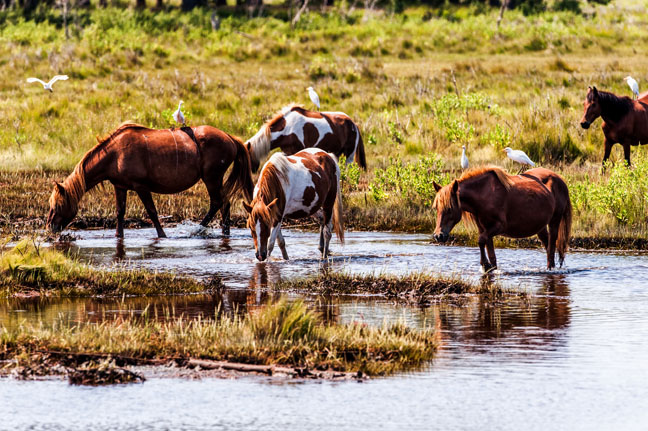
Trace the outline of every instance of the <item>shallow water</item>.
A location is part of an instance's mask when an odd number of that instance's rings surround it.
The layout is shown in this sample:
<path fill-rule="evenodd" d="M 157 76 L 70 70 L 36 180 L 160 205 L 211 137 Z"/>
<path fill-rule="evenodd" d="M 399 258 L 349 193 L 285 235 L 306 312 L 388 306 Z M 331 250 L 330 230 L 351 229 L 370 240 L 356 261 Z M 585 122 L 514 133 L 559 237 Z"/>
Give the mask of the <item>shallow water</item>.
<path fill-rule="evenodd" d="M 438 305 L 422 308 L 363 297 L 306 298 L 317 303 L 317 309 L 332 320 L 374 323 L 403 318 L 411 326 L 434 325 L 442 334 L 442 346 L 434 362 L 422 371 L 361 383 L 279 383 L 253 377 L 235 381 L 152 379 L 143 384 L 101 388 L 78 388 L 59 381 L 35 382 L 0 380 L 0 429 L 77 429 L 82 428 L 105 429 L 305 429 L 391 429 L 407 427 L 414 429 L 589 429 L 644 429 L 648 419 L 648 288 L 648 256 L 578 252 L 568 254 L 563 270 L 545 271 L 545 256 L 541 250 L 497 249 L 499 270 L 494 276 L 503 283 L 535 293 L 527 307 L 515 302 L 494 308 L 474 297 L 459 305 Z M 170 310 L 177 314 L 213 316 L 217 306 L 227 311 L 261 306 L 273 293 L 270 288 L 275 281 L 325 270 L 400 274 L 420 270 L 441 271 L 475 279 L 481 277 L 478 248 L 435 246 L 426 235 L 383 233 L 348 233 L 345 247 L 332 241 L 333 259 L 324 266 L 317 258 L 317 234 L 288 230 L 284 233 L 291 260 L 256 263 L 248 231 L 234 230 L 231 237 L 194 238 L 192 224 L 168 230 L 169 239 L 155 240 L 153 229 L 127 231 L 123 242 L 115 239 L 112 231 L 80 231 L 72 249 L 94 263 L 171 270 L 200 277 L 220 275 L 231 288 L 221 298 L 201 295 L 155 298 L 0 301 L 0 325 L 13 325 L 24 319 L 93 321 L 154 307 L 161 316 Z"/>

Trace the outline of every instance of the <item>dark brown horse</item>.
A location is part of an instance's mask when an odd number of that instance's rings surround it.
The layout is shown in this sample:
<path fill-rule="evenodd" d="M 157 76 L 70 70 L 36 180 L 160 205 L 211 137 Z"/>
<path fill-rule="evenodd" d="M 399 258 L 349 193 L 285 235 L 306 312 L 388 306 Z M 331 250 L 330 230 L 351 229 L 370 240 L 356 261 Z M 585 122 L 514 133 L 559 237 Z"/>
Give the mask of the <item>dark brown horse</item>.
<path fill-rule="evenodd" d="M 463 218 L 478 227 L 481 264 L 485 271 L 489 271 L 497 267 L 493 243 L 493 236 L 502 235 L 514 238 L 523 238 L 537 234 L 547 252 L 547 268 L 555 268 L 555 252 L 557 247 L 561 267 L 567 250 L 571 229 L 572 209 L 567 186 L 560 176 L 549 170 L 542 168 L 531 169 L 520 175 L 511 176 L 498 168 L 480 168 L 464 173 L 459 179 L 444 187 L 434 183 L 437 193 L 433 205 L 437 212 L 437 221 L 434 237 L 438 242 L 444 242 L 448 239 L 451 229 Z M 488 259 L 485 252 L 486 247 L 488 251 Z"/>
<path fill-rule="evenodd" d="M 246 146 L 251 156 L 252 170 L 256 171 L 262 159 L 273 149 L 280 148 L 283 153 L 290 155 L 309 147 L 317 147 L 338 157 L 344 154 L 348 163 L 354 160 L 363 169 L 367 169 L 363 141 L 357 126 L 347 115 L 341 112 L 314 112 L 295 105 L 291 105 L 284 108 L 273 118 L 264 124 L 258 132 L 246 142 Z"/>
<path fill-rule="evenodd" d="M 620 97 L 608 92 L 598 90 L 594 87 L 589 87 L 584 105 L 584 114 L 581 120 L 581 125 L 584 129 L 588 129 L 592 122 L 600 116 L 603 120 L 602 127 L 605 138 L 603 164 L 609 159 L 612 146 L 616 143 L 620 143 L 623 147 L 625 159 L 630 166 L 630 146 L 642 145 L 648 143 L 648 93 L 642 94 L 638 100 L 634 100 L 628 97 Z"/>
<path fill-rule="evenodd" d="M 140 125 L 127 123 L 120 126 L 84 155 L 73 171 L 62 184 L 56 182 L 50 198 L 50 209 L 47 225 L 55 234 L 64 229 L 77 214 L 79 201 L 85 193 L 103 181 L 109 181 L 114 185 L 117 211 L 117 225 L 116 236 L 123 237 L 123 223 L 126 206 L 127 191 L 132 190 L 136 192 L 144 205 L 159 237 L 166 237 L 161 227 L 151 193 L 172 194 L 186 190 L 201 180 L 205 183 L 210 199 L 210 207 L 200 225 L 207 226 L 217 211 L 221 208 L 223 233 L 229 234 L 230 201 L 241 189 L 247 199 L 251 199 L 253 185 L 250 168 L 249 156 L 241 140 L 211 126 L 202 126 L 191 128 L 155 130 Z M 234 166 L 225 182 L 223 177 L 230 166 Z"/>

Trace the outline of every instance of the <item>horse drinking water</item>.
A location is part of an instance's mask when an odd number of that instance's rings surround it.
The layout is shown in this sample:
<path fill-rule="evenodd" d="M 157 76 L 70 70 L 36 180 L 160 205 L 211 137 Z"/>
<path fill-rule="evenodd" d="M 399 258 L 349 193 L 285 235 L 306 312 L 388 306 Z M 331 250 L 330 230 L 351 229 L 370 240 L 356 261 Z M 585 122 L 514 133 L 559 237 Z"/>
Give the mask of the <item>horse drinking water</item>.
<path fill-rule="evenodd" d="M 210 199 L 210 207 L 201 224 L 206 227 L 220 208 L 222 213 L 222 229 L 224 234 L 229 234 L 230 201 L 241 189 L 247 200 L 251 198 L 253 186 L 248 153 L 239 139 L 210 126 L 169 130 L 153 130 L 137 124 L 126 123 L 120 126 L 84 155 L 73 171 L 63 183 L 56 182 L 50 198 L 50 208 L 47 225 L 54 233 L 62 231 L 77 214 L 79 201 L 85 193 L 103 181 L 109 181 L 114 185 L 117 211 L 117 223 L 116 236 L 123 237 L 123 223 L 126 206 L 127 190 L 134 190 L 143 203 L 159 237 L 166 236 L 160 224 L 151 193 L 174 194 L 190 188 L 200 179 L 205 183 Z M 232 169 L 226 181 L 223 176 L 231 165 Z"/>
<path fill-rule="evenodd" d="M 334 156 L 316 148 L 310 148 L 301 151 L 292 156 L 287 156 L 281 153 L 274 153 L 263 167 L 250 204 L 242 203 L 249 214 L 247 223 L 253 237 L 257 259 L 263 261 L 270 256 L 276 240 L 279 245 L 284 259 L 288 259 L 284 239 L 281 232 L 281 225 L 285 218 L 295 219 L 308 217 L 318 213 L 320 224 L 320 241 L 319 248 L 322 258 L 328 257 L 330 239 L 334 229 L 339 240 L 344 243 L 344 232 L 342 216 L 342 204 L 340 186 L 340 171 Z"/>
<path fill-rule="evenodd" d="M 439 242 L 447 241 L 450 231 L 462 218 L 477 227 L 479 232 L 479 242 L 482 268 L 487 272 L 497 267 L 493 243 L 493 236 L 502 235 L 514 238 L 521 238 L 537 235 L 547 252 L 547 269 L 555 268 L 555 252 L 557 248 L 561 267 L 569 243 L 572 215 L 572 209 L 567 186 L 560 176 L 549 170 L 542 168 L 531 169 L 520 175 L 511 176 L 498 168 L 480 168 L 465 173 L 458 179 L 443 188 L 434 182 L 437 193 L 433 205 L 437 212 L 437 219 L 434 237 Z M 485 247 L 489 253 L 486 257 Z"/>
<path fill-rule="evenodd" d="M 264 124 L 258 132 L 251 138 L 245 144 L 251 156 L 252 170 L 256 171 L 262 159 L 273 149 L 280 148 L 282 152 L 289 155 L 294 154 L 305 148 L 316 147 L 331 153 L 338 157 L 344 154 L 348 163 L 354 160 L 361 167 L 366 170 L 367 167 L 363 142 L 357 125 L 345 114 L 341 112 L 314 112 L 295 105 L 291 105 L 284 108 L 273 118 Z"/>
<path fill-rule="evenodd" d="M 630 166 L 630 146 L 642 145 L 648 143 L 648 93 L 643 93 L 637 101 L 626 97 L 619 97 L 611 93 L 597 90 L 596 87 L 589 87 L 584 105 L 584 114 L 581 120 L 582 129 L 587 129 L 599 116 L 603 119 L 602 128 L 605 138 L 603 164 L 609 159 L 612 147 L 616 143 L 620 143 L 623 147 L 625 159 Z"/>

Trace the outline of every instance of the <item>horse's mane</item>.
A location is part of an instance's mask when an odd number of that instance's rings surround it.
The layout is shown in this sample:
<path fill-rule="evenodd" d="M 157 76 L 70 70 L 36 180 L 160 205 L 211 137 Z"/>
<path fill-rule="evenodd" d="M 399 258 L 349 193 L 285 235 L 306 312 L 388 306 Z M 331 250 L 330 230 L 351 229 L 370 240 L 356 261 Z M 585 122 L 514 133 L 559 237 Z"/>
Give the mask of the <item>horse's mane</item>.
<path fill-rule="evenodd" d="M 248 220 L 248 224 L 256 218 L 261 218 L 267 224 L 272 224 L 273 216 L 267 206 L 271 202 L 278 197 L 278 193 L 284 193 L 283 185 L 287 182 L 287 171 L 290 167 L 290 163 L 287 158 L 283 153 L 274 153 L 262 169 L 256 188 L 257 187 L 253 202 L 252 201 L 253 210 Z M 277 213 L 280 209 L 276 205 L 273 211 Z M 260 200 L 264 205 L 254 205 Z M 249 227 L 254 228 L 254 226 Z"/>
<path fill-rule="evenodd" d="M 500 168 L 492 166 L 485 166 L 471 169 L 463 173 L 458 180 L 460 182 L 478 176 L 482 175 L 491 171 L 505 188 L 508 191 L 513 184 L 512 177 Z"/>
<path fill-rule="evenodd" d="M 633 107 L 633 102 L 631 98 L 624 96 L 619 97 L 612 93 L 600 90 L 597 90 L 598 95 L 598 99 L 602 106 L 606 107 L 605 116 L 612 121 L 617 122 L 621 120 Z M 588 101 L 592 101 L 594 91 L 589 92 L 587 97 Z"/>
<path fill-rule="evenodd" d="M 496 178 L 506 190 L 509 190 L 513 184 L 512 177 L 500 168 L 491 166 L 485 166 L 471 169 L 463 173 L 456 181 L 460 183 L 475 177 L 490 173 L 494 174 Z M 457 204 L 460 206 L 460 195 L 456 202 L 452 198 L 451 186 L 447 186 L 438 191 L 434 201 L 435 207 L 442 211 L 447 208 L 455 209 Z M 464 211 L 462 213 L 462 219 L 465 225 L 470 228 L 475 228 L 477 224 L 474 214 Z"/>
<path fill-rule="evenodd" d="M 99 146 L 100 145 L 108 143 L 111 139 L 120 134 L 126 130 L 131 129 L 150 129 L 139 124 L 127 121 L 119 125 L 116 129 L 100 138 L 101 137 L 96 137 Z M 88 152 L 84 157 L 88 155 L 90 152 L 96 148 L 96 146 Z"/>
<path fill-rule="evenodd" d="M 256 162 L 258 162 L 270 152 L 271 146 L 271 127 L 282 119 L 286 115 L 294 110 L 303 109 L 305 108 L 297 104 L 293 103 L 284 107 L 280 110 L 276 112 L 270 120 L 266 121 L 259 131 L 251 138 L 247 142 L 250 146 L 250 151 L 251 155 Z"/>

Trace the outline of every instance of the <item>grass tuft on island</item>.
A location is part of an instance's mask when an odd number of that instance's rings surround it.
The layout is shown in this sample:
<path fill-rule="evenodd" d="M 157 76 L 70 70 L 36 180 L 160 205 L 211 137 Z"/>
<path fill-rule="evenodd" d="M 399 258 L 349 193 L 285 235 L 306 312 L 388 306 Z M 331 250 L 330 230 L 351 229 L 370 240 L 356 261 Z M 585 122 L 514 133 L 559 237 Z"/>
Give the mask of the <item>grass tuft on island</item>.
<path fill-rule="evenodd" d="M 0 329 L 0 362 L 5 362 L 4 373 L 15 370 L 14 374 L 29 376 L 30 372 L 25 370 L 37 369 L 40 376 L 66 369 L 68 374 L 79 368 L 87 369 L 89 360 L 104 359 L 139 364 L 174 362 L 186 365 L 223 361 L 229 363 L 284 366 L 317 371 L 327 370 L 362 375 L 384 375 L 421 366 L 432 357 L 437 346 L 437 337 L 432 329 L 417 330 L 400 323 L 384 324 L 377 328 L 358 323 L 340 324 L 328 324 L 301 301 L 289 302 L 283 299 L 274 304 L 268 305 L 257 313 L 246 315 L 222 316 L 215 320 L 195 319 L 154 320 L 145 315 L 141 317 L 131 316 L 121 320 L 81 325 L 58 324 L 50 325 L 25 323 L 20 326 Z M 50 362 L 55 371 L 39 370 L 45 357 Z M 60 358 L 56 364 L 51 362 L 52 357 Z"/>
<path fill-rule="evenodd" d="M 180 277 L 170 273 L 162 273 L 139 270 L 120 270 L 95 269 L 54 249 L 40 246 L 32 241 L 24 240 L 10 248 L 5 246 L 0 251 L 0 297 L 45 295 L 52 296 L 137 295 L 195 293 L 210 290 L 208 285 L 187 277 Z"/>
<path fill-rule="evenodd" d="M 379 295 L 391 298 L 397 298 L 418 303 L 427 303 L 434 297 L 445 297 L 449 295 L 478 294 L 493 300 L 501 298 L 506 294 L 522 295 L 523 293 L 516 291 L 507 291 L 497 283 L 492 283 L 489 277 L 481 283 L 472 282 L 463 280 L 458 277 L 448 277 L 427 273 L 412 273 L 404 276 L 386 275 L 362 275 L 339 273 L 325 273 L 312 277 L 282 281 L 274 287 L 279 290 L 306 292 L 325 295 L 330 294 L 362 294 Z"/>

